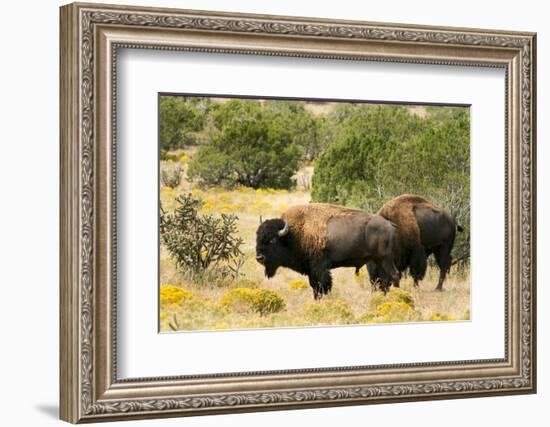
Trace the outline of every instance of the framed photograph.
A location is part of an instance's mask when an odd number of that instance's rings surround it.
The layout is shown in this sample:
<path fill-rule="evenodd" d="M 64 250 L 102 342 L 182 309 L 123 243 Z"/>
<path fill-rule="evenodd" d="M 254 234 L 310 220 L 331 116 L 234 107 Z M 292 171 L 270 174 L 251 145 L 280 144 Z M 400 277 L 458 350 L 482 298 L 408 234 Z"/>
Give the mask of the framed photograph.
<path fill-rule="evenodd" d="M 73 4 L 61 7 L 61 220 L 60 347 L 61 419 L 74 423 L 86 422 L 529 393 L 536 392 L 536 233 L 535 130 L 536 36 L 529 33 L 103 5 Z"/>

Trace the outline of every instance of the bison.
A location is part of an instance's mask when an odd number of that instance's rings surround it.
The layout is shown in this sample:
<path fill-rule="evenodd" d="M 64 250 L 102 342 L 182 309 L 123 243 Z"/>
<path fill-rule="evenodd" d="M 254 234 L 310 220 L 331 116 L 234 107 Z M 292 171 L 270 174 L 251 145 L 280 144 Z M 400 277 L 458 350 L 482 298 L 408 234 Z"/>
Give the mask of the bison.
<path fill-rule="evenodd" d="M 372 261 L 377 267 L 381 277 L 389 282 L 398 280 L 399 274 L 393 262 L 393 249 L 396 233 L 395 225 L 379 215 L 370 214 L 363 211 L 329 204 L 311 203 L 312 204 L 294 206 L 286 210 L 280 218 L 266 220 L 261 223 L 257 231 L 256 260 L 264 266 L 266 276 L 271 279 L 279 267 L 287 267 L 301 274 L 308 276 L 314 299 L 319 300 L 325 294 L 329 293 L 332 286 L 331 269 L 341 267 L 352 267 L 359 268 L 367 262 Z"/>
<path fill-rule="evenodd" d="M 389 201 L 379 210 L 378 214 L 395 223 L 398 228 L 394 257 L 394 261 L 398 270 L 402 272 L 409 268 L 415 287 L 424 278 L 427 267 L 427 258 L 433 253 L 440 272 L 436 290 L 442 290 L 445 278 L 450 268 L 452 259 L 450 255 L 453 247 L 457 230 L 462 233 L 463 229 L 449 213 L 437 207 L 422 197 L 409 194 L 404 194 Z M 385 281 L 384 274 L 380 273 L 377 265 L 373 263 L 367 263 L 367 267 L 372 283 Z"/>

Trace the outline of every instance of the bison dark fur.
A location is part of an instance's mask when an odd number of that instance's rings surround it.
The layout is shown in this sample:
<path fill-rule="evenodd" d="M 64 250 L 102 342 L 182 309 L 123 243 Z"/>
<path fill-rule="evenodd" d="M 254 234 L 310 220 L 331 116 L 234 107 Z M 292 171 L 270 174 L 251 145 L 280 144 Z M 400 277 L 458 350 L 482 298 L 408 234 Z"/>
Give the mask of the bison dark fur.
<path fill-rule="evenodd" d="M 281 218 L 265 220 L 257 229 L 256 260 L 264 266 L 266 277 L 273 277 L 279 267 L 287 267 L 301 274 L 308 276 L 314 299 L 319 299 L 331 291 L 332 285 L 331 269 L 341 267 L 352 267 L 359 268 L 370 260 L 378 267 L 380 274 L 387 282 L 396 281 L 399 274 L 393 262 L 393 248 L 396 234 L 394 225 L 379 215 L 374 215 L 361 211 L 328 204 L 312 203 L 313 204 L 295 206 L 284 212 Z"/>
<path fill-rule="evenodd" d="M 444 281 L 451 265 L 451 253 L 454 243 L 457 230 L 462 231 L 463 229 L 449 213 L 439 208 L 420 196 L 405 194 L 391 200 L 384 205 L 378 213 L 387 219 L 397 224 L 398 230 L 395 248 L 394 259 L 397 269 L 402 273 L 408 268 L 416 286 L 424 278 L 427 267 L 427 258 L 433 253 L 440 271 L 439 279 L 436 289 L 442 290 Z M 372 284 L 381 278 L 376 264 L 369 263 L 367 267 Z"/>

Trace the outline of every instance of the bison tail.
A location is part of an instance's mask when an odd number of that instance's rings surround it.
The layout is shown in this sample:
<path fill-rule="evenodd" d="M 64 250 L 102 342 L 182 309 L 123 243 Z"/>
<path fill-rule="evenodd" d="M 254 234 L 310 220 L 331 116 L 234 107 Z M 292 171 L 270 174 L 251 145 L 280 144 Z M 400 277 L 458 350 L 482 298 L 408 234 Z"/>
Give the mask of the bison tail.
<path fill-rule="evenodd" d="M 464 231 L 464 227 L 459 224 L 457 224 L 457 229 L 459 232 L 463 232 Z"/>

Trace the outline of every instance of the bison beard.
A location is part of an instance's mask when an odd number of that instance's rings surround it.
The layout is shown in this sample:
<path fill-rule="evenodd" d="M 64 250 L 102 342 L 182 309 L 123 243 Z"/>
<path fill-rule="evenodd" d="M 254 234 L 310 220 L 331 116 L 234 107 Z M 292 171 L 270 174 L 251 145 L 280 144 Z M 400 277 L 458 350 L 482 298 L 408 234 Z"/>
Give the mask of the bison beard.
<path fill-rule="evenodd" d="M 264 264 L 264 270 L 265 276 L 268 278 L 273 278 L 279 266 L 275 264 L 272 262 L 267 262 L 265 263 Z"/>

